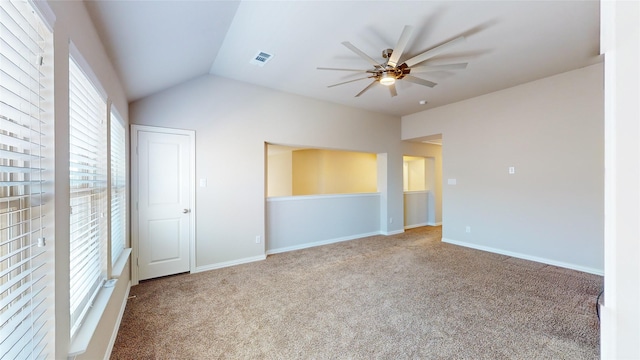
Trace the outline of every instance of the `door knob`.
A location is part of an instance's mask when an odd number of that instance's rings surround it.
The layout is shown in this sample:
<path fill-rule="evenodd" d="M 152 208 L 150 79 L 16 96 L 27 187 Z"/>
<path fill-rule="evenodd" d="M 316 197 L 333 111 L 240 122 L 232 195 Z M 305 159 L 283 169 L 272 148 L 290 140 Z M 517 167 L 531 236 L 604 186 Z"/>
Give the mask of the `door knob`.
<path fill-rule="evenodd" d="M 186 214 L 190 212 L 190 209 L 183 209 L 182 213 Z"/>

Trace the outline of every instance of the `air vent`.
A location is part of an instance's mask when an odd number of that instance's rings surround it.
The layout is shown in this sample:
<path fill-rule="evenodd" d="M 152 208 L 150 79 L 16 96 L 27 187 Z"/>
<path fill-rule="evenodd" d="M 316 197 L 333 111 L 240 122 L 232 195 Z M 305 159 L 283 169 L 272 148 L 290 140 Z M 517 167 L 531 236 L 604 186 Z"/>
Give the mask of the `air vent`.
<path fill-rule="evenodd" d="M 256 65 L 263 67 L 273 56 L 273 54 L 271 54 L 264 52 L 258 52 L 249 63 Z"/>

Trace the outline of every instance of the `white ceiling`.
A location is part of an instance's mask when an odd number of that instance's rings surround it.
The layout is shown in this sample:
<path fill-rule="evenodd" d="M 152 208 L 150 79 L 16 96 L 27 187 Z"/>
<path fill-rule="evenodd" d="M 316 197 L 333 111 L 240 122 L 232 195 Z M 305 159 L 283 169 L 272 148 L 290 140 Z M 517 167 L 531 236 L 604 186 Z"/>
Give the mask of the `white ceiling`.
<path fill-rule="evenodd" d="M 458 101 L 599 62 L 599 1 L 565 1 L 258 1 L 140 1 L 92 0 L 85 2 L 116 69 L 120 74 L 129 100 L 133 101 L 207 73 L 292 93 L 374 111 L 400 116 Z M 387 88 L 378 84 L 360 97 L 353 97 L 372 80 L 363 80 L 331 88 L 326 86 L 364 76 L 356 73 L 316 70 L 320 67 L 369 69 L 370 65 L 340 43 L 346 40 L 382 63 L 381 50 L 394 47 L 405 25 L 414 26 L 414 32 L 401 61 L 461 35 L 467 40 L 448 52 L 424 63 L 469 62 L 467 69 L 421 74 L 417 76 L 439 83 L 433 89 L 401 80 L 397 84 L 398 96 L 392 98 Z M 259 50 L 275 56 L 263 68 L 249 63 Z M 427 105 L 420 105 L 419 100 L 427 100 Z"/>

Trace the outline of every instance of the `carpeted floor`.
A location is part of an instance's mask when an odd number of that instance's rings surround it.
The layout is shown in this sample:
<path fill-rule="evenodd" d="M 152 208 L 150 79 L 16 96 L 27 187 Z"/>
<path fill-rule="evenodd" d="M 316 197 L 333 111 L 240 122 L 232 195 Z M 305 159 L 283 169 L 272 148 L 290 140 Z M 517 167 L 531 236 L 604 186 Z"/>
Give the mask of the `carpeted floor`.
<path fill-rule="evenodd" d="M 594 305 L 603 283 L 602 277 L 442 243 L 440 227 L 424 227 L 393 236 L 377 236 L 270 256 L 264 261 L 196 274 L 174 276 L 144 282 L 133 288 L 112 354 L 113 359 L 597 359 L 599 355 L 599 325 Z"/>

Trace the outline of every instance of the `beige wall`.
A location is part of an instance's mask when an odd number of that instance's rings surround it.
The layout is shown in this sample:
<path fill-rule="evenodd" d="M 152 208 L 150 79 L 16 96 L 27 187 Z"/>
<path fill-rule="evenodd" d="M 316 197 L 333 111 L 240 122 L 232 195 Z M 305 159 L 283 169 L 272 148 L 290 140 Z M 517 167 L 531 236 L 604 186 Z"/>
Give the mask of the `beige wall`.
<path fill-rule="evenodd" d="M 403 117 L 402 122 L 402 138 L 418 140 L 429 135 L 442 134 L 443 204 L 443 237 L 469 245 L 597 273 L 603 273 L 603 78 L 602 63 L 482 96 Z M 510 176 L 507 169 L 515 165 L 516 173 Z M 456 179 L 456 185 L 447 185 L 447 179 Z M 472 232 L 465 232 L 468 225 Z"/>
<path fill-rule="evenodd" d="M 377 192 L 377 158 L 375 154 L 319 149 L 294 150 L 292 156 L 293 171 L 292 194 L 294 195 L 335 194 Z"/>
<path fill-rule="evenodd" d="M 302 148 L 336 149 L 386 155 L 384 171 L 377 180 L 385 186 L 381 198 L 381 233 L 403 232 L 402 155 L 434 156 L 428 144 L 402 142 L 400 138 L 400 122 L 398 117 L 366 111 L 286 93 L 214 76 L 204 76 L 130 104 L 130 120 L 135 124 L 196 130 L 196 178 L 208 178 L 208 187 L 196 189 L 196 267 L 201 270 L 253 260 L 265 256 L 265 244 L 255 244 L 256 235 L 265 238 L 265 202 L 267 191 L 265 184 L 265 144 L 289 144 Z M 390 223 L 389 218 L 397 219 Z"/>

